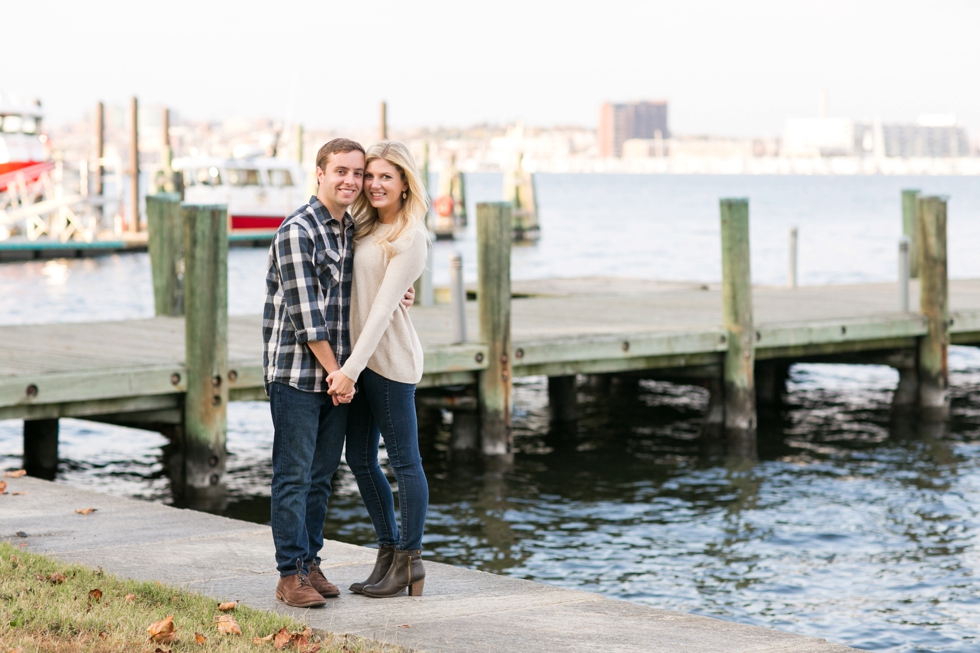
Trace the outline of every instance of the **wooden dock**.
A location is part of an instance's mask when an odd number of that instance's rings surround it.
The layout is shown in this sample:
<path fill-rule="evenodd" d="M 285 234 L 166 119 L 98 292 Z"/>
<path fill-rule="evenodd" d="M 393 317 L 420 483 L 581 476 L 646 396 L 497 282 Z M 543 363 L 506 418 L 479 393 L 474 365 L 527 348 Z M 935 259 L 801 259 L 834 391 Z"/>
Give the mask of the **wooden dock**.
<path fill-rule="evenodd" d="M 514 377 L 547 376 L 553 420 L 575 419 L 576 375 L 642 376 L 703 385 L 711 391 L 705 419 L 705 433 L 717 433 L 746 455 L 755 450 L 756 404 L 778 403 L 792 362 L 811 361 L 891 365 L 900 372 L 894 405 L 944 419 L 949 409 L 946 352 L 949 344 L 980 345 L 980 280 L 946 280 L 945 203 L 941 198 L 920 198 L 919 281 L 891 283 L 790 288 L 749 286 L 748 211 L 745 200 L 722 201 L 723 282 L 717 285 L 608 278 L 556 279 L 510 283 L 510 209 L 504 204 L 480 204 L 477 214 L 480 281 L 466 304 L 414 306 L 411 314 L 426 353 L 421 389 L 448 388 L 428 404 L 454 410 L 452 455 L 510 456 L 511 383 Z M 260 316 L 227 316 L 227 278 L 223 207 L 192 207 L 157 195 L 149 204 L 157 318 L 103 323 L 0 326 L 0 419 L 25 419 L 25 467 L 50 466 L 57 461 L 57 419 L 77 417 L 156 430 L 167 434 L 185 451 L 199 451 L 183 467 L 184 480 L 194 487 L 217 485 L 224 467 L 226 402 L 264 399 Z M 186 278 L 177 281 L 178 259 L 186 262 Z M 470 337 L 456 345 L 463 322 Z M 181 317 L 184 300 L 194 321 Z M 180 285 L 187 286 L 184 299 L 175 294 Z M 467 295 L 458 285 L 454 297 Z"/>

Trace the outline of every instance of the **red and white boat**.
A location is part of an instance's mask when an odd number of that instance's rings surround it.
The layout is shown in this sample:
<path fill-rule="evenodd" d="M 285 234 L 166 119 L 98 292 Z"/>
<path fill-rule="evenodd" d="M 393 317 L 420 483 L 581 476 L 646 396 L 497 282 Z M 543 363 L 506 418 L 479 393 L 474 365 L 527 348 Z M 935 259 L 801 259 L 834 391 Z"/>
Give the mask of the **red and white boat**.
<path fill-rule="evenodd" d="M 46 145 L 47 137 L 41 132 L 41 123 L 43 115 L 39 101 L 29 103 L 19 101 L 10 95 L 0 94 L 0 193 L 6 191 L 9 185 L 14 183 L 29 184 L 37 180 L 40 175 L 53 167 Z"/>
<path fill-rule="evenodd" d="M 197 204 L 227 204 L 229 219 L 229 234 L 257 234 L 275 231 L 289 214 L 308 200 L 308 190 L 305 185 L 305 174 L 297 162 L 271 157 L 245 157 L 228 159 L 213 157 L 186 157 L 174 159 L 172 168 L 182 172 L 184 181 L 184 201 Z"/>

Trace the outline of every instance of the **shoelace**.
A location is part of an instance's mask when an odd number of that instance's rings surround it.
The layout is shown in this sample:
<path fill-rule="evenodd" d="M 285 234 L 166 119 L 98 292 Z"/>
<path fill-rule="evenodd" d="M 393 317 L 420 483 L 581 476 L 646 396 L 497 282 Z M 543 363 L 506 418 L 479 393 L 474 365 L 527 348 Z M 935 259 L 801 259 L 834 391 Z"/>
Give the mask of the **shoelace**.
<path fill-rule="evenodd" d="M 303 571 L 302 560 L 299 558 L 297 558 L 296 564 L 298 579 L 300 585 L 310 585 L 309 576 Z"/>

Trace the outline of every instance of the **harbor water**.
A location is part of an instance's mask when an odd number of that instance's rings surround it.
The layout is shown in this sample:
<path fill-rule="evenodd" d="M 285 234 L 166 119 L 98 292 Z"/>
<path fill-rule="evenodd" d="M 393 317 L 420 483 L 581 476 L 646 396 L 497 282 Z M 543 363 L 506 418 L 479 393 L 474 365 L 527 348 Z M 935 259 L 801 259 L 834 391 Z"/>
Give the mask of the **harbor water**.
<path fill-rule="evenodd" d="M 799 364 L 792 368 L 786 405 L 777 412 L 760 414 L 759 457 L 755 462 L 717 458 L 697 438 L 707 397 L 701 388 L 648 381 L 602 390 L 579 386 L 580 419 L 572 429 L 554 430 L 548 425 L 546 379 L 518 379 L 515 385 L 515 462 L 509 469 L 490 471 L 447 462 L 447 423 L 422 444 L 431 497 L 425 542 L 426 558 L 598 593 L 613 598 L 811 635 L 871 651 L 980 651 L 980 589 L 976 578 L 980 557 L 980 350 L 953 346 L 950 355 L 953 418 L 946 424 L 926 424 L 888 410 L 898 375 L 888 367 Z M 952 278 L 980 277 L 980 182 L 966 177 L 861 177 L 582 175 L 537 175 L 542 235 L 539 243 L 513 249 L 514 279 L 580 276 L 612 276 L 709 282 L 720 280 L 719 197 L 749 197 L 753 280 L 759 284 L 785 284 L 789 228 L 799 228 L 799 280 L 802 285 L 895 280 L 903 187 L 949 196 L 949 273 Z M 0 324 L 128 319 L 153 315 L 149 262 L 144 253 L 92 259 L 0 264 Z M 66 418 L 61 423 L 59 483 L 158 502 L 174 503 L 163 465 L 162 435 Z M 229 405 L 226 516 L 268 524 L 272 430 L 267 403 L 243 402 Z M 229 255 L 229 301 L 232 314 L 258 313 L 263 301 L 266 251 L 234 248 Z M 370 545 L 373 534 L 350 472 L 341 467 L 325 530 L 329 538 Z M 460 240 L 435 244 L 435 284 L 447 284 L 449 252 L 461 251 L 468 279 L 475 280 L 474 221 Z M 0 420 L 0 469 L 20 467 L 22 422 Z M 501 175 L 467 174 L 470 216 L 476 202 L 501 199 Z"/>

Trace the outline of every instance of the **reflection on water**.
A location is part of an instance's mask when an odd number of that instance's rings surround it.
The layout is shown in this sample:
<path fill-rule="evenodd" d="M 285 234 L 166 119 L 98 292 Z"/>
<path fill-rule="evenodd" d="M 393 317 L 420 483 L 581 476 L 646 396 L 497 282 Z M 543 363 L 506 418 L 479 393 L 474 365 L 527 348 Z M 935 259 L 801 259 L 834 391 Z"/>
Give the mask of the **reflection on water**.
<path fill-rule="evenodd" d="M 426 436 L 423 453 L 432 491 L 425 546 L 429 559 L 605 594 L 610 597 L 822 637 L 868 650 L 975 651 L 980 598 L 973 578 L 980 534 L 980 398 L 969 393 L 980 384 L 980 353 L 973 349 L 953 348 L 953 421 L 944 427 L 891 418 L 888 402 L 897 377 L 889 368 L 806 365 L 793 367 L 787 406 L 761 419 L 759 463 L 733 462 L 706 456 L 697 437 L 706 395 L 702 389 L 643 380 L 635 391 L 614 385 L 611 394 L 580 386 L 581 417 L 575 428 L 559 432 L 548 428 L 545 379 L 530 379 L 516 386 L 516 453 L 514 466 L 503 472 L 451 465 L 444 458 L 449 435 L 445 428 Z M 163 437 L 139 431 L 63 419 L 60 483 L 168 503 L 172 501 L 162 462 Z M 227 516 L 262 523 L 269 522 L 271 424 L 266 403 L 239 403 L 230 405 Z M 329 537 L 358 544 L 372 543 L 373 534 L 350 473 L 341 469 L 325 530 Z M 19 465 L 20 422 L 0 422 L 0 467 Z"/>

